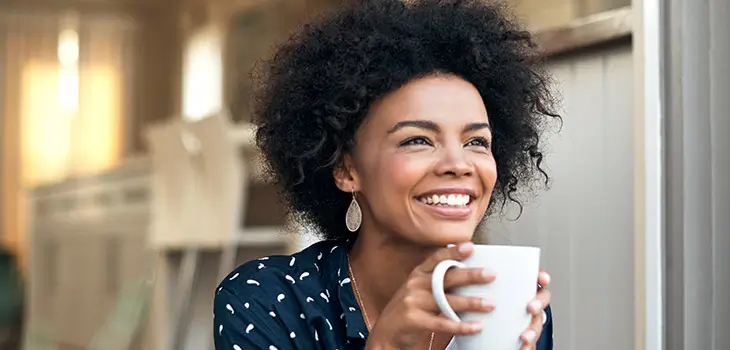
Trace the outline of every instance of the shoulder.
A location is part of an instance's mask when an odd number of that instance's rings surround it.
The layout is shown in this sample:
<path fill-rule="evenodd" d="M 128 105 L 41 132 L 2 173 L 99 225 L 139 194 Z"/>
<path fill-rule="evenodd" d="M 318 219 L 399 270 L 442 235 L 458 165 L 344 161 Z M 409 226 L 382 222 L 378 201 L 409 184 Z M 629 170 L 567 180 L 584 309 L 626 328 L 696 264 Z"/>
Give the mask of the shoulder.
<path fill-rule="evenodd" d="M 220 283 L 215 292 L 214 301 L 215 349 L 260 348 L 292 349 L 299 346 L 303 342 L 313 342 L 312 331 L 307 320 L 316 311 L 322 313 L 321 304 L 309 295 L 318 295 L 328 280 L 320 277 L 318 262 L 324 265 L 326 253 L 334 246 L 332 242 L 323 241 L 295 254 L 263 257 L 249 261 L 230 272 Z M 294 346 L 292 342 L 295 336 L 298 345 Z"/>
<path fill-rule="evenodd" d="M 256 298 L 257 295 L 266 295 L 279 287 L 285 286 L 289 288 L 293 286 L 304 287 L 322 282 L 317 278 L 308 278 L 315 276 L 315 272 L 320 272 L 322 267 L 320 261 L 324 255 L 337 245 L 338 241 L 322 241 L 313 244 L 307 248 L 292 255 L 277 255 L 261 257 L 247 262 L 239 266 L 228 274 L 219 284 L 216 293 L 226 289 L 230 294 Z"/>

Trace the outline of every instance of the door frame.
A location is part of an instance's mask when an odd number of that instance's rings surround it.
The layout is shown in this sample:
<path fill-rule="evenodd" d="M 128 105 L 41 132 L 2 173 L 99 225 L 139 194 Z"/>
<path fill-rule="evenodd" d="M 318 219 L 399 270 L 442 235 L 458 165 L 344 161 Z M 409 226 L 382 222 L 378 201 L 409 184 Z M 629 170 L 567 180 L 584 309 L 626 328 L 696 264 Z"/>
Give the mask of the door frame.
<path fill-rule="evenodd" d="M 635 145 L 636 153 L 634 170 L 635 174 L 635 315 L 636 327 L 635 350 L 664 350 L 664 298 L 665 284 L 664 280 L 665 260 L 664 242 L 665 222 L 665 181 L 664 90 L 664 58 L 665 23 L 663 13 L 665 0 L 633 0 L 632 4 L 634 13 L 634 32 L 633 46 L 635 91 L 637 92 L 635 100 Z"/>

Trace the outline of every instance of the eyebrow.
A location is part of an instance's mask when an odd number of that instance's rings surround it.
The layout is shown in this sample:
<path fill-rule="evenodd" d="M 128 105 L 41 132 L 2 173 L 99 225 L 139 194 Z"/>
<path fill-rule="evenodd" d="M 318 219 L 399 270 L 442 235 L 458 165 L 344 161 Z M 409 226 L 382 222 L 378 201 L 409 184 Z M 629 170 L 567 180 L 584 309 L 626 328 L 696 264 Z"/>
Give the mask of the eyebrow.
<path fill-rule="evenodd" d="M 430 121 L 422 120 L 407 120 L 405 121 L 401 121 L 397 123 L 389 130 L 388 129 L 388 134 L 391 134 L 401 129 L 408 127 L 413 127 L 427 130 L 435 132 L 440 132 L 440 127 L 435 123 Z M 464 127 L 463 132 L 466 133 L 475 131 L 483 129 L 491 129 L 489 123 L 471 123 Z"/>
<path fill-rule="evenodd" d="M 466 126 L 463 131 L 464 133 L 476 131 L 484 129 L 489 129 L 491 132 L 491 128 L 490 124 L 485 122 L 486 123 L 471 123 Z"/>

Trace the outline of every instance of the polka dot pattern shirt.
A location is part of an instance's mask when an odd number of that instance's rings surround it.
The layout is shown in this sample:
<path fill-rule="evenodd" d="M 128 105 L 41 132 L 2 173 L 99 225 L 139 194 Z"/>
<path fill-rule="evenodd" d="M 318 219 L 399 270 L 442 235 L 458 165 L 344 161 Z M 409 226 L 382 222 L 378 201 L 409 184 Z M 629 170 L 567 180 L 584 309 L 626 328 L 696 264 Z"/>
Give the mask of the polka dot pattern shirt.
<path fill-rule="evenodd" d="M 229 274 L 220 284 L 215 293 L 214 306 L 214 337 L 216 350 L 338 350 L 363 349 L 368 332 L 352 288 L 347 263 L 348 241 L 330 240 L 316 243 L 304 250 L 291 256 L 274 256 L 261 258 L 242 265 Z M 551 313 L 549 307 L 543 332 L 537 350 L 552 350 L 552 326 Z"/>

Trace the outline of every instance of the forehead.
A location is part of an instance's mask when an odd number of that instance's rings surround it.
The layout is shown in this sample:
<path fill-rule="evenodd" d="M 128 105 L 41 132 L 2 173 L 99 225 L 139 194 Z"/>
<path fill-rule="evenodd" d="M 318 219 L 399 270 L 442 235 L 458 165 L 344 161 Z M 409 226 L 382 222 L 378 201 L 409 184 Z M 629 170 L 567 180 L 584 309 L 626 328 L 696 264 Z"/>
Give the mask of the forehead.
<path fill-rule="evenodd" d="M 488 122 L 487 112 L 480 94 L 472 84 L 459 77 L 451 75 L 433 75 L 411 81 L 399 89 L 385 96 L 374 104 L 370 111 L 367 122 L 370 128 L 388 128 L 402 120 L 429 120 L 445 128 L 451 125 L 460 129 L 464 124 Z"/>

